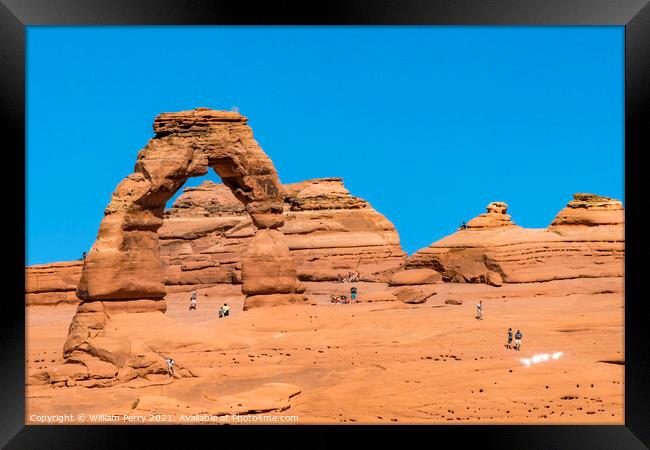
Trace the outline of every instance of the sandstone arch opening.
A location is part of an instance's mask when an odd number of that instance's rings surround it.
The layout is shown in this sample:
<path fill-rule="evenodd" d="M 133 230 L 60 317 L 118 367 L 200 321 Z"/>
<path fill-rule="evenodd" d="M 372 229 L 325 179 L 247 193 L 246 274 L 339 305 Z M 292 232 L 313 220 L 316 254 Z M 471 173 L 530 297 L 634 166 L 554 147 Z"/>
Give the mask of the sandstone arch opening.
<path fill-rule="evenodd" d="M 185 190 L 192 189 L 198 189 L 204 183 L 224 184 L 221 179 L 214 170 L 210 171 L 210 169 L 207 174 L 202 176 L 197 176 L 188 178 L 184 185 L 174 194 L 170 198 L 165 205 L 165 209 L 166 213 L 173 207 L 175 202 L 182 196 Z"/>
<path fill-rule="evenodd" d="M 116 188 L 107 207 L 95 242 L 86 257 L 77 290 L 77 297 L 81 300 L 71 324 L 64 348 L 65 359 L 84 358 L 88 355 L 99 356 L 119 367 L 120 363 L 100 355 L 90 341 L 101 332 L 111 314 L 166 311 L 165 289 L 157 230 L 163 225 L 163 215 L 166 203 L 191 177 L 204 176 L 212 168 L 223 182 L 244 205 L 256 229 L 255 236 L 242 258 L 242 293 L 246 295 L 245 306 L 252 307 L 280 303 L 305 301 L 304 290 L 296 277 L 296 270 L 283 233 L 277 229 L 284 224 L 282 187 L 273 163 L 255 140 L 246 117 L 236 112 L 197 108 L 193 110 L 159 114 L 153 124 L 155 135 L 138 154 L 134 170 Z"/>

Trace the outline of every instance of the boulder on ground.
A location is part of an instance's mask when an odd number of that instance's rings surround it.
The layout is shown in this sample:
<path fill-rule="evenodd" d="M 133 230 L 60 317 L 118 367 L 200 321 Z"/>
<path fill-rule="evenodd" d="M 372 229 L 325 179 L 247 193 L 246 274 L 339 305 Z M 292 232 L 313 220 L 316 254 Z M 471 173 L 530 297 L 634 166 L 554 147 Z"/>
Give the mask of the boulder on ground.
<path fill-rule="evenodd" d="M 445 304 L 456 305 L 461 305 L 463 304 L 462 300 L 450 299 L 444 301 Z"/>
<path fill-rule="evenodd" d="M 486 282 L 487 284 L 492 286 L 499 287 L 503 285 L 503 280 L 501 276 L 498 272 L 490 271 L 488 271 L 486 275 Z"/>
<path fill-rule="evenodd" d="M 415 287 L 409 286 L 405 286 L 395 290 L 393 293 L 397 299 L 405 303 L 416 304 L 423 303 L 430 297 L 436 293 L 430 293 L 425 292 L 421 289 Z"/>

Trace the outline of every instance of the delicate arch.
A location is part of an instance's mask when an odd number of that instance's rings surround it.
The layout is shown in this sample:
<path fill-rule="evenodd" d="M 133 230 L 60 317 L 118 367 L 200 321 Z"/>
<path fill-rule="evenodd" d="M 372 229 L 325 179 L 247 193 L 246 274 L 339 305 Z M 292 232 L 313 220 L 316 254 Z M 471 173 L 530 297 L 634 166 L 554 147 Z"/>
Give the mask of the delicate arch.
<path fill-rule="evenodd" d="M 245 206 L 258 230 L 247 254 L 243 257 L 242 292 L 247 295 L 246 308 L 275 302 L 304 300 L 284 236 L 278 229 L 284 224 L 282 187 L 273 164 L 254 139 L 246 117 L 234 112 L 198 108 L 194 110 L 159 114 L 154 121 L 155 137 L 139 152 L 133 173 L 127 176 L 116 188 L 107 207 L 95 242 L 85 259 L 76 295 L 82 300 L 70 326 L 69 333 L 64 349 L 64 356 L 69 357 L 76 351 L 93 352 L 89 340 L 103 330 L 108 315 L 115 312 L 166 311 L 165 293 L 157 230 L 162 226 L 165 203 L 181 188 L 188 178 L 205 175 L 211 166 L 224 182 Z"/>

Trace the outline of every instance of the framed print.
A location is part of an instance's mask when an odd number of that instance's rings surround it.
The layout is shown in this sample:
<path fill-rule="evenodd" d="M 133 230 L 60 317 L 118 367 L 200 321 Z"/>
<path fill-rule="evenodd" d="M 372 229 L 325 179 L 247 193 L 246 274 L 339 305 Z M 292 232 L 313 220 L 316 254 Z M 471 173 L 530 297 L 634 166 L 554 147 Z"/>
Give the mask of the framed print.
<path fill-rule="evenodd" d="M 113 446 L 126 433 L 151 433 L 164 440 L 179 428 L 196 433 L 246 433 L 248 425 L 272 433 L 367 429 L 384 437 L 400 431 L 443 434 L 459 442 L 488 439 L 513 448 L 643 448 L 648 445 L 647 333 L 638 273 L 642 259 L 638 156 L 647 146 L 649 8 L 646 1 L 544 2 L 329 2 L 314 9 L 288 3 L 259 6 L 221 2 L 50 2 L 1 0 L 2 106 L 8 186 L 25 185 L 24 196 L 7 191 L 7 222 L 25 241 L 12 247 L 12 284 L 23 291 L 24 304 L 12 293 L 5 301 L 2 444 L 8 448 Z"/>

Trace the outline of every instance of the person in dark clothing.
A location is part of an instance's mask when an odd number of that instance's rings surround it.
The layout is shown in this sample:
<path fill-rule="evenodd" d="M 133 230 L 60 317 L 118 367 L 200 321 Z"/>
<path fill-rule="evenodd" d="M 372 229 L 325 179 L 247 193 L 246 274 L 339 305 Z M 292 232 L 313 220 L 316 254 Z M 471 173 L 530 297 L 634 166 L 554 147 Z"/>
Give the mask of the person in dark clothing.
<path fill-rule="evenodd" d="M 514 336 L 515 340 L 515 350 L 519 351 L 521 346 L 521 340 L 523 336 L 520 330 L 517 330 L 517 331 Z"/>
<path fill-rule="evenodd" d="M 506 346 L 506 348 L 511 349 L 512 347 L 513 333 L 512 328 L 509 328 L 508 331 L 508 338 Z"/>

